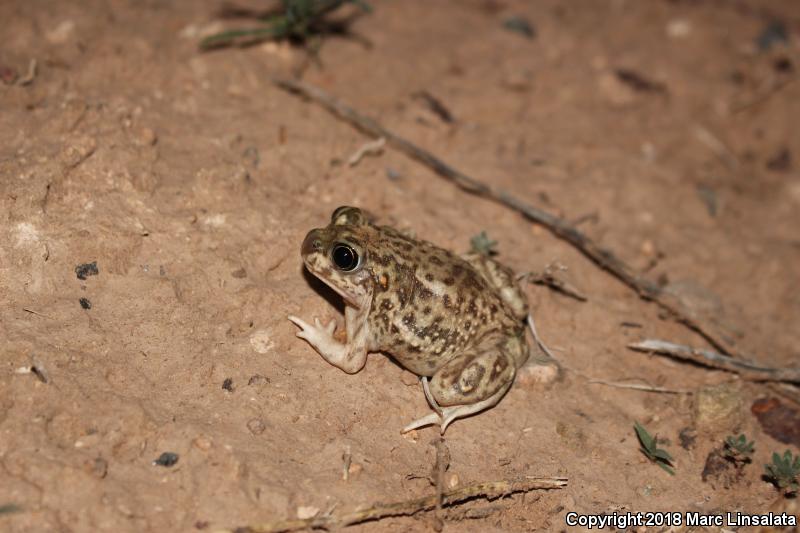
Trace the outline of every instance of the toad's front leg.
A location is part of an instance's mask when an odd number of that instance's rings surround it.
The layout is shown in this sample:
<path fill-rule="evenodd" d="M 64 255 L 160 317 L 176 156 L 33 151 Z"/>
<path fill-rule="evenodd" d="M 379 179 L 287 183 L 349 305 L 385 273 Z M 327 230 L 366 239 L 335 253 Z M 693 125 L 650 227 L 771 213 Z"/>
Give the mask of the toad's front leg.
<path fill-rule="evenodd" d="M 433 375 L 430 381 L 422 377 L 427 400 L 436 411 L 411 423 L 401 431 L 405 432 L 432 424 L 439 424 L 442 435 L 449 424 L 455 420 L 490 408 L 499 402 L 513 383 L 516 371 L 513 357 L 504 348 L 503 344 L 491 343 L 474 351 L 461 354 L 448 362 Z"/>
<path fill-rule="evenodd" d="M 366 323 L 361 316 L 362 312 L 348 307 L 345 311 L 348 338 L 346 343 L 339 342 L 333 336 L 337 326 L 333 319 L 325 326 L 315 317 L 313 326 L 294 315 L 287 318 L 302 329 L 295 335 L 305 340 L 327 361 L 331 364 L 350 374 L 358 372 L 365 365 L 367 357 L 367 336 Z"/>

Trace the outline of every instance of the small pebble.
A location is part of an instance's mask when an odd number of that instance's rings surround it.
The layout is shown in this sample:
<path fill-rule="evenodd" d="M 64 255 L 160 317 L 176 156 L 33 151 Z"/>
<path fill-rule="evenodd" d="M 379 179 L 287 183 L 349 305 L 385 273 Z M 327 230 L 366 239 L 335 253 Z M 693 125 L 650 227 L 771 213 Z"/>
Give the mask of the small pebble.
<path fill-rule="evenodd" d="M 101 457 L 97 457 L 92 460 L 86 460 L 83 465 L 86 472 L 96 477 L 101 479 L 106 477 L 108 468 L 108 462 Z"/>
<path fill-rule="evenodd" d="M 261 419 L 255 419 L 255 418 L 248 421 L 247 424 L 248 429 L 252 434 L 257 435 L 261 434 L 265 431 L 266 427 L 264 423 Z"/>
<path fill-rule="evenodd" d="M 682 19 L 675 19 L 670 21 L 669 21 L 666 27 L 666 32 L 668 37 L 677 39 L 687 37 L 691 32 L 691 25 L 689 21 Z"/>
<path fill-rule="evenodd" d="M 265 354 L 271 351 L 274 347 L 274 343 L 271 338 L 270 332 L 266 330 L 258 330 L 251 335 L 250 340 L 250 344 L 257 353 Z"/>
<path fill-rule="evenodd" d="M 450 489 L 456 488 L 459 484 L 459 476 L 454 473 L 449 472 L 445 474 L 445 486 Z"/>
<path fill-rule="evenodd" d="M 297 518 L 303 520 L 311 518 L 315 516 L 320 512 L 319 508 L 312 506 L 299 506 L 297 509 Z"/>
<path fill-rule="evenodd" d="M 761 52 L 765 52 L 769 50 L 776 44 L 784 44 L 788 43 L 788 31 L 786 26 L 781 20 L 774 20 L 769 22 L 756 39 L 756 46 Z"/>
<path fill-rule="evenodd" d="M 207 451 L 211 448 L 212 444 L 211 440 L 207 437 L 203 436 L 199 436 L 193 440 L 193 446 L 200 450 Z"/>
<path fill-rule="evenodd" d="M 363 467 L 361 464 L 355 463 L 351 463 L 348 469 L 348 474 L 351 476 L 356 475 L 363 471 Z"/>
<path fill-rule="evenodd" d="M 142 146 L 151 146 L 155 145 L 158 139 L 156 134 L 153 129 L 146 127 L 142 127 L 136 134 L 134 141 L 137 145 Z"/>
<path fill-rule="evenodd" d="M 83 297 L 79 299 L 79 301 L 80 305 L 83 309 L 88 310 L 92 308 L 92 304 L 90 300 L 84 297 Z"/>
<path fill-rule="evenodd" d="M 255 374 L 249 378 L 248 383 L 249 386 L 256 386 L 265 385 L 270 383 L 270 379 L 267 377 L 259 374 Z"/>
<path fill-rule="evenodd" d="M 81 264 L 75 267 L 75 272 L 79 280 L 86 280 L 88 275 L 89 276 L 99 275 L 99 270 L 97 266 L 97 262 L 94 261 L 90 263 Z"/>
<path fill-rule="evenodd" d="M 536 35 L 536 31 L 533 25 L 525 18 L 521 16 L 513 16 L 503 20 L 503 27 L 508 30 L 523 36 L 529 39 L 533 39 Z"/>
<path fill-rule="evenodd" d="M 229 392 L 233 392 L 234 389 L 233 384 L 233 379 L 229 377 L 224 380 L 221 388 Z"/>
<path fill-rule="evenodd" d="M 179 455 L 173 452 L 163 452 L 152 464 L 155 466 L 171 467 L 178 463 Z"/>

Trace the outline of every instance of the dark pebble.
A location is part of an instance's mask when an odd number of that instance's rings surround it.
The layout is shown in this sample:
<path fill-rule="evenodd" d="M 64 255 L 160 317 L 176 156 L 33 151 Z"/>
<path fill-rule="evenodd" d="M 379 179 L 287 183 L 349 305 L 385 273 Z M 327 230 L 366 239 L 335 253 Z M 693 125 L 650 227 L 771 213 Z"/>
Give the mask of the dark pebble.
<path fill-rule="evenodd" d="M 97 262 L 95 261 L 90 263 L 81 264 L 75 267 L 75 272 L 78 279 L 82 280 L 86 280 L 88 275 L 89 276 L 99 275 L 99 270 L 97 266 Z"/>
<path fill-rule="evenodd" d="M 179 458 L 178 454 L 171 452 L 163 452 L 154 462 L 153 460 L 153 465 L 168 467 L 172 467 L 178 462 Z"/>

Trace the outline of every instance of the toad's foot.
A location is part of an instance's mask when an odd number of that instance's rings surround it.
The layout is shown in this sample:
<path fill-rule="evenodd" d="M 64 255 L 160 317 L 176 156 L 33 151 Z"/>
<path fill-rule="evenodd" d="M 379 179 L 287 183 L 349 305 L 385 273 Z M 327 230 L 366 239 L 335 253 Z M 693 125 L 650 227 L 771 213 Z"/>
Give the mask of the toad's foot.
<path fill-rule="evenodd" d="M 336 328 L 336 324 L 335 320 L 331 320 L 327 325 L 323 325 L 318 318 L 314 319 L 314 325 L 309 324 L 300 318 L 293 316 L 288 316 L 288 319 L 302 329 L 296 333 L 297 337 L 305 340 L 320 353 L 325 357 L 337 355 L 342 351 L 343 345 L 336 340 L 333 336 Z"/>
<path fill-rule="evenodd" d="M 426 390 L 426 396 L 431 403 L 434 409 L 440 410 L 440 412 L 431 413 L 410 423 L 401 430 L 401 434 L 409 431 L 433 424 L 440 424 L 440 433 L 443 435 L 450 424 L 456 419 L 461 418 L 480 412 L 497 404 L 510 387 L 511 383 L 506 386 L 502 388 L 488 398 L 479 402 L 472 404 L 448 407 L 439 407 L 428 391 Z M 427 389 L 427 380 L 423 377 L 423 388 Z"/>

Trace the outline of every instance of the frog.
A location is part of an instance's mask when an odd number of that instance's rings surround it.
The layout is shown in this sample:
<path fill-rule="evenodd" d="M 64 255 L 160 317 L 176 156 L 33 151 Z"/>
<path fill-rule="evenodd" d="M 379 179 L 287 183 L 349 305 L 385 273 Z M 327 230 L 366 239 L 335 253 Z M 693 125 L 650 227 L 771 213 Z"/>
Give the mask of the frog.
<path fill-rule="evenodd" d="M 389 226 L 376 225 L 359 207 L 343 206 L 334 210 L 328 226 L 310 230 L 302 242 L 300 252 L 305 268 L 343 298 L 346 340 L 340 340 L 335 319 L 325 323 L 314 317 L 313 324 L 293 315 L 287 318 L 301 329 L 295 335 L 309 344 L 329 363 L 349 374 L 357 373 L 365 366 L 368 353 L 383 352 L 395 360 L 400 366 L 418 376 L 432 412 L 406 425 L 401 431 L 405 433 L 426 426 L 438 424 L 442 435 L 453 421 L 493 408 L 511 388 L 518 370 L 527 362 L 530 352 L 526 334 L 526 319 L 529 315 L 528 301 L 512 270 L 485 254 L 474 252 L 459 255 Z"/>

